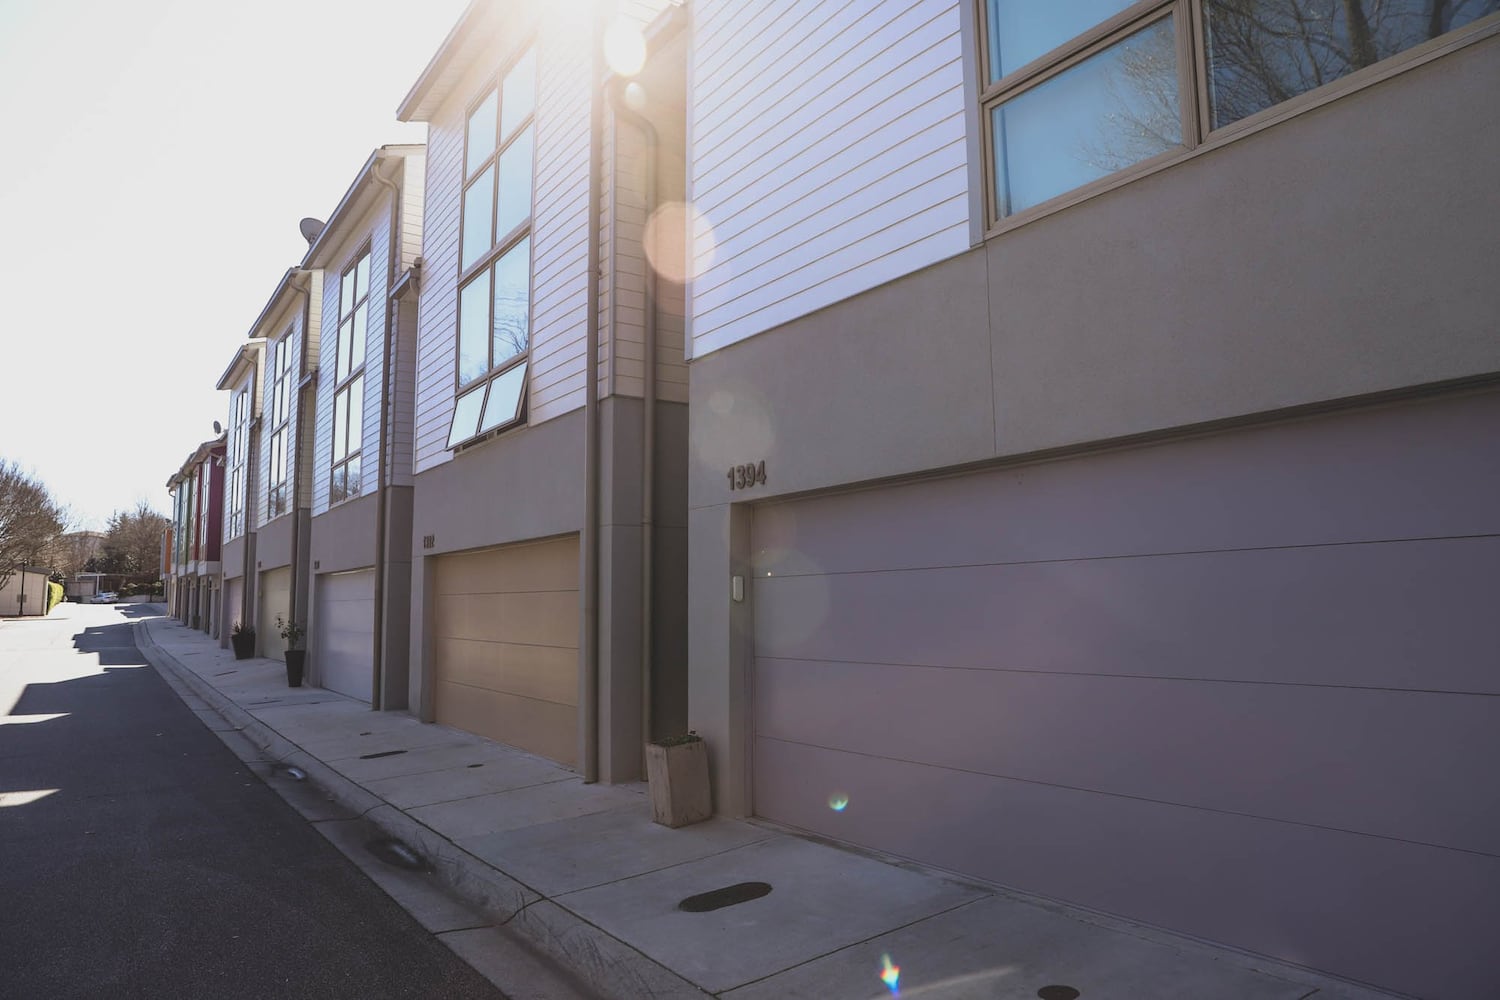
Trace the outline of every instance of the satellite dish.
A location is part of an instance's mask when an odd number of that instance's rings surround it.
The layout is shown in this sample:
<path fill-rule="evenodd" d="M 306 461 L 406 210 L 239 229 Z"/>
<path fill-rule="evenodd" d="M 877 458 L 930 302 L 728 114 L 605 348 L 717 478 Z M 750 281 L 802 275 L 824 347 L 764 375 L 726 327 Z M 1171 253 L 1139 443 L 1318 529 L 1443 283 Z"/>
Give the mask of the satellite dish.
<path fill-rule="evenodd" d="M 310 246 L 314 243 L 324 228 L 325 223 L 315 218 L 308 217 L 302 219 L 299 224 L 299 230 Z"/>
<path fill-rule="evenodd" d="M 222 434 L 222 427 L 219 421 L 215 420 L 212 425 L 215 434 Z"/>

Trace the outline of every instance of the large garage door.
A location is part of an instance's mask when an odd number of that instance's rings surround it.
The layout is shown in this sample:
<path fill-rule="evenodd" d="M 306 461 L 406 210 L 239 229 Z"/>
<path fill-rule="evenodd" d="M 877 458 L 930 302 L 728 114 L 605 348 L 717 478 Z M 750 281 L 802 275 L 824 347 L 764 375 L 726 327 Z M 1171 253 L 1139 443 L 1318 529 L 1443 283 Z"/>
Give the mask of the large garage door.
<path fill-rule="evenodd" d="M 972 875 L 1328 968 L 1370 971 L 1414 949 L 1441 956 L 1498 917 L 1500 814 L 1492 767 L 1500 757 L 1500 678 L 1495 610 L 1500 604 L 1500 395 L 1395 406 L 951 478 L 762 506 L 754 512 L 754 811 L 787 824 Z"/>
<path fill-rule="evenodd" d="M 260 597 L 257 641 L 263 656 L 277 659 L 281 659 L 288 645 L 277 633 L 276 620 L 278 615 L 287 616 L 290 601 L 291 571 L 290 566 L 260 573 Z"/>
<path fill-rule="evenodd" d="M 374 626 L 374 570 L 319 575 L 316 590 L 316 666 L 319 686 L 368 702 L 372 699 L 373 632 Z"/>
<path fill-rule="evenodd" d="M 578 632 L 578 540 L 576 536 L 439 557 L 436 562 L 433 608 L 436 673 L 436 720 L 571 765 L 575 762 L 577 738 Z"/>

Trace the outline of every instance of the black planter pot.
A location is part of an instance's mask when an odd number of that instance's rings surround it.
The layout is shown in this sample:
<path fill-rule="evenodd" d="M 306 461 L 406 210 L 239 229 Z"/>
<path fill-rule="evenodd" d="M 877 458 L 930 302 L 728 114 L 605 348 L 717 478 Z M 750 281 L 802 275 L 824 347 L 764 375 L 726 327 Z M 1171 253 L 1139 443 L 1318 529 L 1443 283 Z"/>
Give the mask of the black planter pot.
<path fill-rule="evenodd" d="M 231 644 L 236 660 L 241 660 L 253 657 L 255 638 L 253 634 L 231 634 Z"/>
<path fill-rule="evenodd" d="M 302 686 L 304 674 L 306 651 L 298 649 L 288 649 L 285 654 L 287 677 L 289 687 L 298 687 Z"/>

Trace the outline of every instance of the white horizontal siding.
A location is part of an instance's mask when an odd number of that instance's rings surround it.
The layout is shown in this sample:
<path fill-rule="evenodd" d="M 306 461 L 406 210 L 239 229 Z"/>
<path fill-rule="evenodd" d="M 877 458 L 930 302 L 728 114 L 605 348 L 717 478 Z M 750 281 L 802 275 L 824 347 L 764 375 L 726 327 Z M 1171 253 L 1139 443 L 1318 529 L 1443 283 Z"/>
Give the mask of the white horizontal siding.
<path fill-rule="evenodd" d="M 690 161 L 691 194 L 702 219 L 691 235 L 691 253 L 698 271 L 689 301 L 696 357 L 968 249 L 969 213 L 959 8 L 952 0 L 883 0 L 856 8 L 834 3 L 787 5 L 768 0 L 704 0 L 696 10 Z"/>
<path fill-rule="evenodd" d="M 583 405 L 588 258 L 587 253 L 588 200 L 589 52 L 571 33 L 548 24 L 538 40 L 537 143 L 533 211 L 533 315 L 529 423 L 538 424 Z"/>
<path fill-rule="evenodd" d="M 421 253 L 424 199 L 425 171 L 425 154 L 412 154 L 404 157 L 404 167 L 401 179 L 402 188 L 401 223 L 402 234 L 399 265 L 402 273 L 410 268 Z"/>
<path fill-rule="evenodd" d="M 417 322 L 416 377 L 413 454 L 414 470 L 418 473 L 452 459 L 446 445 L 454 398 L 456 334 L 456 280 L 458 260 L 464 113 L 467 94 L 460 94 L 429 124 L 425 181 L 422 251 L 424 262 Z"/>

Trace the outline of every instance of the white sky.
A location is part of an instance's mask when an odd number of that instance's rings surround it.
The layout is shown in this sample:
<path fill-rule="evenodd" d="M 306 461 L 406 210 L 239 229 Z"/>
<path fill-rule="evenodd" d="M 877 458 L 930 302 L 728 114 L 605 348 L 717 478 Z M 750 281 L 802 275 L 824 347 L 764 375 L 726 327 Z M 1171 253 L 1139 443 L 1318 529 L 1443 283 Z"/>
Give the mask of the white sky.
<path fill-rule="evenodd" d="M 110 513 L 143 499 L 169 514 L 165 482 L 218 421 L 227 422 L 227 396 L 213 388 L 285 269 L 300 260 L 307 247 L 296 226 L 304 215 L 326 219 L 372 150 L 383 143 L 423 141 L 426 127 L 395 122 L 396 107 L 466 6 L 466 0 L 265 0 L 250 5 L 201 0 L 0 0 L 0 93 L 6 94 L 5 148 L 0 160 L 0 453 L 38 475 L 84 527 L 102 528 Z"/>

